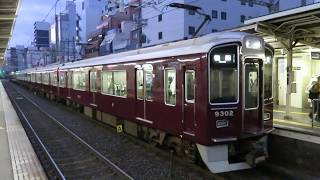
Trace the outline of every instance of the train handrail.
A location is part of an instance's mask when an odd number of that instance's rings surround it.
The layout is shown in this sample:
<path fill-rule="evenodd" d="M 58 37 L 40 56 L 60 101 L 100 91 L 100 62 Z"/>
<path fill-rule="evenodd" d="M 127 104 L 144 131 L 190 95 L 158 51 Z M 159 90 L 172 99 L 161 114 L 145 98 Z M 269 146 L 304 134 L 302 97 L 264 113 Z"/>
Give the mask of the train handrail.
<path fill-rule="evenodd" d="M 311 115 L 313 116 L 311 116 L 312 122 L 312 129 L 314 126 L 314 121 L 318 121 L 319 123 L 320 119 L 320 99 L 312 99 L 312 111 Z"/>

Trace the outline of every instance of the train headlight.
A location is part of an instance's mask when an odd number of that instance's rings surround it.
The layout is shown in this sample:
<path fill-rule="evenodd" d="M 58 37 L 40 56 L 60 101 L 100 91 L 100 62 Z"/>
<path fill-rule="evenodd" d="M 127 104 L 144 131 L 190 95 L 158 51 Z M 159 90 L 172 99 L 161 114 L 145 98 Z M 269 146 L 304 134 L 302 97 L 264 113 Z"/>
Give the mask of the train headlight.
<path fill-rule="evenodd" d="M 248 38 L 247 37 L 245 44 L 247 49 L 261 49 L 262 45 L 261 39 L 252 37 Z"/>

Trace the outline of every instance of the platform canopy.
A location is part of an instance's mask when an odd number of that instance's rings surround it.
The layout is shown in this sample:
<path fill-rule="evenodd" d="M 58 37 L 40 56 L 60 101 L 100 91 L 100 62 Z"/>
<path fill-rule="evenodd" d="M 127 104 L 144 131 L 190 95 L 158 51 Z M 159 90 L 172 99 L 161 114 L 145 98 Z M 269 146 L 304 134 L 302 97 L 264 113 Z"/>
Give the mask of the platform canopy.
<path fill-rule="evenodd" d="M 283 11 L 276 13 L 251 19 L 244 22 L 245 26 L 232 30 L 238 30 L 256 34 L 263 37 L 268 43 L 272 44 L 274 48 L 283 48 L 283 46 L 289 46 L 288 41 L 292 39 L 293 47 L 299 46 L 303 46 L 305 45 L 320 48 L 320 3 L 315 3 L 315 4 Z"/>
<path fill-rule="evenodd" d="M 4 54 L 7 48 L 12 32 L 17 14 L 17 10 L 19 6 L 20 0 L 0 0 L 0 66 L 2 65 L 4 58 Z"/>
<path fill-rule="evenodd" d="M 315 3 L 310 5 L 279 12 L 263 16 L 248 20 L 244 22 L 245 26 L 234 29 L 230 31 L 243 31 L 258 35 L 264 38 L 266 42 L 270 43 L 275 49 L 280 48 L 285 50 L 286 57 L 287 63 L 287 79 L 286 108 L 286 112 L 285 119 L 291 119 L 290 114 L 291 94 L 294 90 L 292 70 L 293 48 L 301 46 L 307 46 L 311 47 L 320 48 L 320 3 Z"/>

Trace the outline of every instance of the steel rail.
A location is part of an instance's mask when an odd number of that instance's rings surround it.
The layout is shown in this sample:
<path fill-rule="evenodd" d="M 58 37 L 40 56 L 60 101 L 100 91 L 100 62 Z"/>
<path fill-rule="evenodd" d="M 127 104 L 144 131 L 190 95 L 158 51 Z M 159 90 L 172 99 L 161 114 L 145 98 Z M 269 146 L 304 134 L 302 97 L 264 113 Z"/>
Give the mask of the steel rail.
<path fill-rule="evenodd" d="M 26 123 L 30 129 L 33 134 L 40 145 L 42 149 L 52 165 L 53 165 L 54 169 L 57 173 L 59 179 L 66 180 L 66 179 L 59 167 L 50 154 L 44 144 L 39 137 L 28 120 L 21 108 L 18 105 L 16 101 L 13 97 L 9 96 L 9 97 L 14 104 L 14 108 L 15 106 L 17 111 L 18 110 L 20 115 Z"/>

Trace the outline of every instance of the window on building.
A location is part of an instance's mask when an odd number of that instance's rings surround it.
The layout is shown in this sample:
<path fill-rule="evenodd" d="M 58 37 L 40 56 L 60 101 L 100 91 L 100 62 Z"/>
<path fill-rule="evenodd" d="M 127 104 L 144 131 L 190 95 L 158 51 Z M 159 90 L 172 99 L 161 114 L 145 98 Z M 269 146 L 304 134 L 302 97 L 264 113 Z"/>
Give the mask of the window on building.
<path fill-rule="evenodd" d="M 246 18 L 246 16 L 245 15 L 241 15 L 240 18 L 240 20 L 243 24 Z"/>
<path fill-rule="evenodd" d="M 84 10 L 84 2 L 82 2 L 82 10 Z"/>
<path fill-rule="evenodd" d="M 90 91 L 92 92 L 96 92 L 96 84 L 97 76 L 97 72 L 90 72 Z"/>
<path fill-rule="evenodd" d="M 191 10 L 188 10 L 188 14 L 191 15 L 195 15 L 195 11 Z"/>
<path fill-rule="evenodd" d="M 103 71 L 102 74 L 102 92 L 109 95 L 113 95 L 122 97 L 126 97 L 127 95 L 127 75 L 126 71 Z"/>
<path fill-rule="evenodd" d="M 163 37 L 163 36 L 162 32 L 159 32 L 158 34 L 158 38 L 160 41 Z"/>
<path fill-rule="evenodd" d="M 162 20 L 162 15 L 161 13 L 158 17 L 158 22 L 161 22 Z"/>
<path fill-rule="evenodd" d="M 221 18 L 222 20 L 226 20 L 227 18 L 227 13 L 225 12 L 221 12 Z"/>
<path fill-rule="evenodd" d="M 249 0 L 248 4 L 249 4 L 250 7 L 253 7 L 253 0 Z"/>
<path fill-rule="evenodd" d="M 246 0 L 241 0 L 241 5 L 246 5 Z"/>
<path fill-rule="evenodd" d="M 212 32 L 218 32 L 218 30 L 216 29 L 212 29 Z"/>
<path fill-rule="evenodd" d="M 218 11 L 214 10 L 212 10 L 212 18 L 216 18 L 214 19 L 218 18 Z"/>
<path fill-rule="evenodd" d="M 195 33 L 195 27 L 191 26 L 189 26 L 188 31 L 189 35 L 192 35 L 192 37 Z"/>
<path fill-rule="evenodd" d="M 174 69 L 165 69 L 165 74 L 164 72 L 165 78 L 164 76 L 165 81 L 164 84 L 165 100 L 165 104 L 170 105 L 176 105 L 176 70 Z"/>

